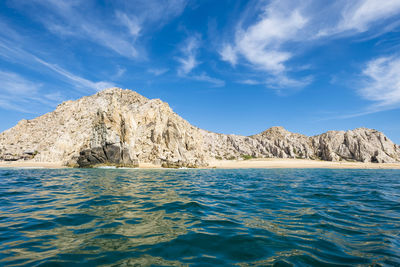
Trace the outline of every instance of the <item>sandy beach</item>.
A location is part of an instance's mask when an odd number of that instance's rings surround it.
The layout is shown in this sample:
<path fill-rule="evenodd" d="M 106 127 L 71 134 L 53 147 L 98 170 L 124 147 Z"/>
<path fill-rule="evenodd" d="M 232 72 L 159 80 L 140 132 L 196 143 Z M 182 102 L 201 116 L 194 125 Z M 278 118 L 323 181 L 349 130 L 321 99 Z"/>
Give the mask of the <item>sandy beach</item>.
<path fill-rule="evenodd" d="M 51 169 L 60 168 L 67 168 L 67 167 L 62 165 L 62 162 L 41 162 L 23 161 L 0 161 L 0 168 L 47 168 Z"/>
<path fill-rule="evenodd" d="M 217 160 L 210 163 L 210 167 L 221 168 L 286 168 L 317 168 L 340 169 L 400 169 L 400 163 L 373 163 L 351 162 L 340 162 L 320 161 L 316 160 L 296 159 L 274 159 L 262 159 L 240 160 Z"/>
<path fill-rule="evenodd" d="M 244 168 L 316 168 L 339 169 L 400 169 L 400 163 L 373 163 L 351 162 L 335 162 L 311 160 L 299 159 L 252 159 L 250 160 L 217 160 L 210 162 L 209 168 L 227 169 Z M 0 168 L 51 168 L 49 169 L 58 168 L 67 168 L 60 162 L 41 162 L 19 161 L 2 161 L 0 164 Z M 160 168 L 160 166 L 149 163 L 140 163 L 138 168 L 147 169 Z"/>

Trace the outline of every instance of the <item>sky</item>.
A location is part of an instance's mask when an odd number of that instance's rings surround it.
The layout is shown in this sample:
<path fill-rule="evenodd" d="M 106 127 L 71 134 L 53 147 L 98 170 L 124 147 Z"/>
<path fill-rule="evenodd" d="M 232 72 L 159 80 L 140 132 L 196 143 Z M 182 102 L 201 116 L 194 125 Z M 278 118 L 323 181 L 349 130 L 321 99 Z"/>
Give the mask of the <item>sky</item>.
<path fill-rule="evenodd" d="M 218 133 L 248 135 L 256 134 L 273 126 L 282 126 L 290 131 L 308 135 L 315 135 L 331 130 L 344 130 L 366 127 L 382 131 L 393 141 L 400 145 L 400 0 L 269 0 L 134 0 L 130 1 L 114 0 L 72 0 L 68 1 L 50 0 L 0 0 L 0 131 L 13 127 L 20 119 L 31 119 L 53 110 L 63 101 L 76 99 L 114 86 L 133 90 L 149 98 L 158 98 L 169 103 L 174 111 L 195 126 Z"/>

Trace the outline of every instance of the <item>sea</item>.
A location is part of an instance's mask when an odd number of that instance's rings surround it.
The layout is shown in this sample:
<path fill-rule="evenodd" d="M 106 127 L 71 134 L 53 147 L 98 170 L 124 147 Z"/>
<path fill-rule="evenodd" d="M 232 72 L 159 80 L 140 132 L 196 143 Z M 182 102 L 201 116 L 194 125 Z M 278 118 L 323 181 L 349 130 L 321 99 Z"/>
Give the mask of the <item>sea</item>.
<path fill-rule="evenodd" d="M 130 169 L 4 169 L 0 170 L 0 266 L 234 266 L 400 266 L 400 170 L 292 169 L 158 169 L 154 170 Z"/>

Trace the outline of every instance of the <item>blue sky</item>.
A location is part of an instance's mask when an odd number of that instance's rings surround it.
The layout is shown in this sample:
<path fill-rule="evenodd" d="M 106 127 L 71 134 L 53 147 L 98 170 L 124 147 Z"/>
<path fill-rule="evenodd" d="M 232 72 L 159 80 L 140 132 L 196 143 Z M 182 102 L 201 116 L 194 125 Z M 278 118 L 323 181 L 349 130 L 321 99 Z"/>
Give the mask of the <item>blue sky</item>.
<path fill-rule="evenodd" d="M 60 102 L 93 94 L 102 89 L 114 86 L 132 89 L 149 98 L 159 98 L 169 103 L 176 112 L 195 126 L 216 132 L 249 135 L 258 133 L 272 126 L 282 126 L 291 131 L 309 135 L 319 134 L 328 130 L 343 130 L 365 127 L 381 130 L 396 143 L 400 142 L 400 0 L 339 0 L 335 1 L 307 0 L 303 1 L 177 0 L 154 0 L 110 1 L 74 0 L 69 1 L 49 0 L 6 0 L 0 3 L 0 131 L 12 127 L 22 118 L 30 119 L 53 110 Z"/>

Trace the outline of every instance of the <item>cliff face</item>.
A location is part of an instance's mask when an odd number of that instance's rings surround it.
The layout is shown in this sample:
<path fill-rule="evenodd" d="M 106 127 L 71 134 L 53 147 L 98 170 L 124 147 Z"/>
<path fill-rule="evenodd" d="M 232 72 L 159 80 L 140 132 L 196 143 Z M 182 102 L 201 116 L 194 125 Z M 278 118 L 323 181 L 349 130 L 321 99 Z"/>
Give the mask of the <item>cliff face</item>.
<path fill-rule="evenodd" d="M 85 167 L 102 163 L 120 164 L 127 166 L 135 166 L 140 162 L 150 162 L 169 167 L 188 167 L 207 166 L 209 161 L 215 159 L 229 159 L 245 157 L 269 157 L 319 159 L 332 161 L 349 160 L 368 162 L 400 162 L 400 148 L 381 133 L 375 130 L 362 128 L 351 131 L 331 131 L 317 136 L 309 137 L 289 132 L 281 127 L 273 127 L 259 134 L 247 137 L 243 136 L 212 133 L 193 126 L 172 111 L 168 104 L 156 99 L 148 99 L 132 91 L 112 88 L 98 93 L 92 96 L 84 97 L 76 101 L 68 101 L 61 104 L 52 112 L 31 120 L 22 120 L 14 127 L 0 134 L 0 160 L 29 160 L 43 162 L 62 162 L 66 165 Z"/>

